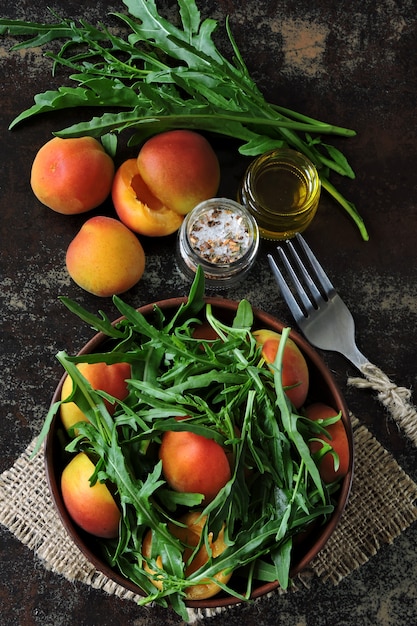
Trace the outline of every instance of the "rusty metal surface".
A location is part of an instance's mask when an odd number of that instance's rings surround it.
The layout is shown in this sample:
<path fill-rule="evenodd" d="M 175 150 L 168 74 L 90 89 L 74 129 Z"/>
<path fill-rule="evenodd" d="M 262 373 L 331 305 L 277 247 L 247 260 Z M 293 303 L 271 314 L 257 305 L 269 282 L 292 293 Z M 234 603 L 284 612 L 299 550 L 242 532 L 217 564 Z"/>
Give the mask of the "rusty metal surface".
<path fill-rule="evenodd" d="M 417 379 L 416 357 L 417 317 L 417 175 L 417 127 L 416 123 L 417 67 L 415 46 L 417 31 L 414 0 L 306 1 L 308 0 L 198 2 L 202 14 L 223 20 L 226 14 L 250 71 L 269 100 L 358 131 L 356 138 L 337 141 L 356 171 L 355 181 L 338 181 L 341 190 L 357 205 L 368 227 L 371 241 L 363 243 L 355 226 L 329 198 L 323 195 L 317 217 L 305 236 L 356 318 L 358 343 L 362 351 L 399 384 L 415 390 Z M 72 297 L 91 310 L 103 309 L 111 318 L 115 312 L 109 299 L 101 300 L 80 290 L 67 276 L 64 260 L 66 248 L 86 217 L 63 217 L 41 206 L 33 196 L 29 182 L 31 163 L 38 149 L 55 131 L 80 115 L 58 113 L 37 118 L 9 133 L 8 124 L 19 112 L 32 104 L 34 94 L 65 82 L 63 73 L 51 78 L 51 66 L 40 50 L 11 53 L 12 37 L 0 38 L 0 145 L 1 233 L 0 254 L 1 366 L 0 472 L 10 467 L 41 426 L 61 370 L 54 356 L 60 348 L 74 353 L 91 337 L 91 331 L 70 315 L 58 301 L 59 294 Z M 277 596 L 206 621 L 211 624 L 303 625 L 411 625 L 417 622 L 415 581 L 417 577 L 416 528 L 411 528 L 336 588 L 313 584 L 312 588 L 287 597 Z M 173 614 L 157 609 L 145 610 L 49 574 L 30 552 L 1 527 L 0 552 L 1 561 L 0 610 L 2 624 L 27 626 L 50 624 L 66 626 L 120 623 L 138 626 L 181 623 Z M 326 353 L 325 358 L 346 395 L 350 407 L 413 478 L 417 479 L 416 454 L 370 393 L 347 388 L 346 379 L 355 372 L 341 356 Z M 188 290 L 172 267 L 175 236 L 160 240 L 146 240 L 147 268 L 142 281 L 123 298 L 136 306 L 165 297 L 184 295 Z M 48 5 L 64 16 L 101 20 L 112 10 L 123 10 L 122 3 L 86 0 L 19 2 L 2 1 L 1 17 L 22 18 L 38 22 L 49 20 Z M 248 298 L 252 304 L 291 324 L 291 318 L 274 285 L 264 254 L 272 245 L 264 242 L 254 271 L 244 284 L 224 295 L 233 299 Z M 222 166 L 221 194 L 234 197 L 247 162 L 237 155 L 235 142 L 213 138 Z M 157 4 L 172 18 L 176 3 L 164 1 Z M 99 210 L 111 215 L 112 208 L 109 202 Z M 126 159 L 127 149 L 117 158 Z"/>

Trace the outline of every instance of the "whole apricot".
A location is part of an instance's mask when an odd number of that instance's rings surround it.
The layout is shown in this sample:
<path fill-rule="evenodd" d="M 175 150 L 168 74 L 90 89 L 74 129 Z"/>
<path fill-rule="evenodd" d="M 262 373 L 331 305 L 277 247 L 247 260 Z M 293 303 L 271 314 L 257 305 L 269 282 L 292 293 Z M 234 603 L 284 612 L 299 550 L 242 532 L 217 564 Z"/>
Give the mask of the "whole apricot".
<path fill-rule="evenodd" d="M 307 363 L 304 356 L 296 344 L 291 338 L 287 338 L 284 351 L 282 365 L 282 383 L 285 389 L 286 394 L 296 408 L 300 408 L 304 403 L 307 397 L 309 386 L 309 372 Z M 262 346 L 262 355 L 267 363 L 272 364 L 275 360 L 281 339 L 281 335 L 274 331 L 267 329 L 262 329 L 253 332 L 258 345 Z"/>
<path fill-rule="evenodd" d="M 103 203 L 110 194 L 114 173 L 114 164 L 112 159 L 105 151 L 101 143 L 92 137 L 87 136 L 76 138 L 64 138 L 55 137 L 42 146 L 36 155 L 32 165 L 30 182 L 33 192 L 40 202 L 58 213 L 67 214 L 77 214 L 89 211 Z"/>
<path fill-rule="evenodd" d="M 208 516 L 202 516 L 198 510 L 186 514 L 179 519 L 180 525 L 171 522 L 168 526 L 170 533 L 186 546 L 183 553 L 183 560 L 186 564 L 185 573 L 186 577 L 190 576 L 207 562 L 209 558 L 207 547 L 203 544 L 190 561 L 195 548 L 198 544 Z M 209 598 L 217 594 L 221 590 L 220 586 L 213 581 L 207 579 L 195 585 L 190 586 L 185 590 L 186 598 L 190 600 L 200 600 Z M 224 540 L 224 526 L 214 541 L 212 532 L 208 534 L 209 546 L 214 559 L 225 550 L 227 546 Z M 152 549 L 152 533 L 150 529 L 145 535 L 142 545 L 142 553 L 144 557 L 150 558 Z M 222 570 L 213 576 L 219 583 L 226 584 L 230 579 L 233 572 Z M 158 589 L 163 590 L 163 580 L 155 578 L 151 581 Z M 158 567 L 163 569 L 164 565 L 162 559 L 159 555 L 156 560 Z M 157 573 L 145 562 L 144 569 L 152 574 Z"/>
<path fill-rule="evenodd" d="M 349 467 L 350 454 L 347 434 L 342 420 L 340 419 L 334 423 L 326 426 L 329 437 L 317 433 L 316 438 L 309 443 L 310 451 L 314 453 L 318 452 L 324 445 L 317 439 L 320 439 L 331 445 L 338 458 L 336 465 L 334 457 L 329 450 L 320 460 L 319 465 L 320 474 L 326 483 L 330 483 L 346 475 L 348 471 Z M 316 421 L 337 416 L 338 412 L 333 408 L 325 404 L 317 402 L 305 408 L 305 415 L 310 419 Z"/>
<path fill-rule="evenodd" d="M 147 141 L 140 150 L 137 160 L 138 172 L 151 192 L 165 206 L 182 215 L 187 214 L 199 203 L 216 195 L 220 182 L 220 168 L 218 159 L 210 144 L 201 134 L 187 130 L 175 130 L 158 134 Z"/>
<path fill-rule="evenodd" d="M 88 533 L 104 538 L 117 537 L 121 513 L 107 486 L 103 483 L 97 482 L 91 487 L 90 479 L 94 472 L 95 467 L 93 463 L 85 453 L 81 452 L 72 459 L 64 469 L 61 478 L 61 487 L 63 500 L 68 513 L 75 523 Z"/>
<path fill-rule="evenodd" d="M 222 487 L 230 480 L 231 472 L 227 455 L 223 447 L 213 440 L 189 431 L 168 431 L 163 434 L 159 454 L 162 464 L 162 469 L 165 479 L 172 489 L 180 492 L 204 494 L 204 504 L 208 503 L 214 499 Z"/>
<path fill-rule="evenodd" d="M 129 363 L 116 363 L 108 365 L 105 363 L 78 363 L 76 366 L 84 377 L 88 380 L 93 389 L 104 391 L 116 398 L 120 400 L 125 399 L 128 394 L 128 386 L 126 380 L 131 376 L 131 369 Z M 74 402 L 66 402 L 61 405 L 60 410 L 61 419 L 65 428 L 68 430 L 76 423 L 82 421 L 88 421 L 84 414 Z M 72 378 L 68 375 L 64 381 L 61 392 L 61 400 L 67 399 L 71 394 L 73 387 L 73 383 Z M 105 399 L 104 401 L 110 414 L 114 412 L 116 406 Z"/>
<path fill-rule="evenodd" d="M 102 216 L 97 216 L 86 221 L 68 247 L 66 255 L 66 264 L 69 275 L 83 289 L 97 296 L 105 297 L 125 292 L 136 284 L 142 276 L 145 268 L 145 256 L 143 248 L 136 236 L 126 226 L 116 219 Z"/>
<path fill-rule="evenodd" d="M 114 206 L 120 220 L 133 231 L 142 235 L 155 237 L 169 235 L 177 231 L 183 220 L 183 217 L 171 209 L 167 208 L 150 190 L 144 182 L 138 171 L 137 159 L 132 158 L 124 162 L 118 169 L 113 180 L 112 191 L 112 198 Z"/>

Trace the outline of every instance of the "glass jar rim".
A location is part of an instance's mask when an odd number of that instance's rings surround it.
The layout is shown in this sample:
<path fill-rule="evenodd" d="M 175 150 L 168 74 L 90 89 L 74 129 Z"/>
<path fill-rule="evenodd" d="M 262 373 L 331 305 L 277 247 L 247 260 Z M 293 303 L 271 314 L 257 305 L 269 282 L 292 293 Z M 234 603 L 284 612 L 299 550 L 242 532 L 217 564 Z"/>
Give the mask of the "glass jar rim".
<path fill-rule="evenodd" d="M 300 152 L 287 148 L 279 148 L 270 150 L 260 155 L 250 163 L 245 173 L 243 181 L 243 192 L 250 201 L 244 204 L 249 204 L 251 214 L 262 216 L 269 216 L 286 217 L 288 213 L 280 211 L 267 205 L 260 200 L 259 196 L 256 192 L 256 180 L 260 176 L 269 168 L 278 163 L 284 163 L 297 169 L 299 174 L 303 176 L 303 181 L 306 187 L 306 198 L 299 210 L 292 213 L 295 215 L 300 215 L 310 210 L 312 204 L 316 202 L 317 194 L 319 194 L 321 189 L 321 182 L 316 168 L 312 161 Z"/>
<path fill-rule="evenodd" d="M 255 218 L 243 205 L 229 198 L 219 197 L 203 201 L 194 207 L 191 212 L 186 215 L 179 232 L 179 236 L 184 238 L 185 253 L 191 254 L 194 257 L 195 263 L 201 265 L 203 269 L 208 271 L 219 276 L 227 270 L 231 274 L 240 272 L 246 265 L 251 263 L 257 253 L 259 245 L 259 232 L 258 225 Z M 195 248 L 191 240 L 192 229 L 199 217 L 210 210 L 218 208 L 221 211 L 228 210 L 232 213 L 237 214 L 245 220 L 248 236 L 248 244 L 243 254 L 228 262 L 213 262 L 200 254 Z"/>

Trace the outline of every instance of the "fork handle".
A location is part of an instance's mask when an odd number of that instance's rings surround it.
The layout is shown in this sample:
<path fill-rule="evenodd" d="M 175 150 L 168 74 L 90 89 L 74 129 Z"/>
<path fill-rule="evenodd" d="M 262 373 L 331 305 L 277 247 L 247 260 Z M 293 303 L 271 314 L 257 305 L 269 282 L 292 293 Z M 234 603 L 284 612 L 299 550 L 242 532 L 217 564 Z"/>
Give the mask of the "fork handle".
<path fill-rule="evenodd" d="M 343 355 L 360 371 L 364 374 L 362 368 L 369 364 L 369 359 L 363 355 L 354 344 L 350 349 L 350 351 L 345 347 L 343 351 Z"/>
<path fill-rule="evenodd" d="M 359 369 L 366 378 L 348 378 L 349 385 L 364 389 L 372 389 L 377 392 L 378 399 L 409 438 L 416 447 L 417 445 L 417 412 L 416 408 L 411 401 L 411 390 L 404 387 L 399 387 L 393 382 L 389 378 L 380 368 L 369 362 L 360 365 Z"/>

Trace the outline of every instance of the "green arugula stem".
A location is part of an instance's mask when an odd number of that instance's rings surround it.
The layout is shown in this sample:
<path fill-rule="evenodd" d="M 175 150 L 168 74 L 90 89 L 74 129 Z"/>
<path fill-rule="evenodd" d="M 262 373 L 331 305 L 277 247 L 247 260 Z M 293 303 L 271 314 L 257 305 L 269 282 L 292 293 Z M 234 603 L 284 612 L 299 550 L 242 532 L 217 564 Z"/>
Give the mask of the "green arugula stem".
<path fill-rule="evenodd" d="M 96 466 L 92 479 L 111 482 L 122 513 L 119 538 L 101 543 L 109 564 L 141 587 L 145 595 L 141 603 L 154 602 L 165 607 L 167 597 L 177 614 L 185 617 L 184 593 L 187 587 L 211 580 L 222 570 L 233 570 L 232 585 L 219 584 L 225 592 L 242 600 L 249 598 L 254 582 L 277 579 L 283 589 L 289 585 L 293 536 L 316 519 L 324 520 L 334 509 L 335 484 L 330 488 L 321 481 L 316 463 L 309 451 L 308 442 L 318 430 L 306 418 L 296 414 L 285 393 L 281 378 L 283 352 L 290 330 L 285 328 L 272 372 L 263 359 L 252 332 L 254 317 L 252 307 L 245 299 L 240 302 L 232 320 L 217 318 L 204 298 L 204 274 L 198 270 L 187 301 L 167 319 L 165 312 L 156 307 L 152 316 L 146 317 L 115 295 L 114 302 L 124 321 L 115 328 L 101 311 L 96 317 L 65 297 L 62 303 L 91 327 L 100 329 L 108 338 L 105 344 L 107 351 L 72 358 L 59 351 L 57 358 L 74 382 L 71 399 L 88 419 L 75 424 L 77 434 L 70 432 L 63 446 L 66 454 L 75 454 L 82 450 L 91 456 Z M 202 503 L 202 495 L 174 491 L 166 482 L 159 453 L 162 437 L 168 431 L 187 432 L 211 439 L 226 447 L 231 468 L 230 477 L 212 501 Z M 77 368 L 78 363 L 97 357 L 108 363 L 140 362 L 152 361 L 157 352 L 150 377 L 143 368 L 132 368 L 132 376 L 127 380 L 129 395 L 121 402 L 99 390 L 94 390 Z M 209 538 L 223 531 L 226 548 L 221 554 L 210 558 L 187 576 L 183 559 L 185 541 L 175 537 L 171 524 L 180 524 L 184 510 L 195 510 L 205 521 L 197 551 L 205 544 L 210 555 Z M 192 331 L 197 318 L 211 325 L 220 337 L 215 340 L 195 339 Z M 48 413 L 39 440 L 46 436 L 61 403 L 57 402 Z M 149 558 L 143 556 L 143 538 L 150 529 L 152 533 L 152 552 Z M 241 576 L 246 579 L 242 596 L 233 580 Z M 103 396 L 116 404 L 111 416 L 103 403 Z M 156 581 L 164 583 L 162 589 L 153 589 Z M 185 413 L 188 419 L 177 421 L 175 417 Z M 149 571 L 143 567 L 144 560 L 149 564 Z"/>
<path fill-rule="evenodd" d="M 222 133 L 220 129 L 221 122 L 237 122 L 243 125 L 260 126 L 266 126 L 276 130 L 289 129 L 298 131 L 319 132 L 326 134 L 337 134 L 347 136 L 354 136 L 354 132 L 347 129 L 333 126 L 329 124 L 323 124 L 318 121 L 316 127 L 308 123 L 296 122 L 282 118 L 277 119 L 243 115 L 238 113 L 220 112 L 215 115 L 211 114 L 194 114 L 156 115 L 140 116 L 136 119 L 135 124 L 151 124 L 155 121 L 162 122 L 168 127 L 195 128 L 200 128 L 204 129 L 219 125 L 217 132 L 221 134 L 226 134 L 233 136 L 233 132 L 226 131 Z M 60 136 L 71 136 L 71 128 L 55 133 Z M 287 135 L 288 140 L 295 143 L 299 141 L 294 137 Z M 117 121 L 114 129 L 117 130 Z"/>
<path fill-rule="evenodd" d="M 61 137 L 76 136 L 81 133 L 101 138 L 127 130 L 131 131 L 130 146 L 141 142 L 153 133 L 180 127 L 223 134 L 240 140 L 239 153 L 252 157 L 286 144 L 304 154 L 316 165 L 325 190 L 344 209 L 357 225 L 364 241 L 369 238 L 366 228 L 354 205 L 343 197 L 327 179 L 329 170 L 354 179 L 354 173 L 340 151 L 323 143 L 319 137 L 324 134 L 351 137 L 356 134 L 353 130 L 319 121 L 290 109 L 267 102 L 250 75 L 226 19 L 226 32 L 233 49 L 233 61 L 226 59 L 214 44 L 212 35 L 218 24 L 212 19 L 201 20 L 195 0 L 177 0 L 182 27 L 175 26 L 159 14 L 154 0 L 122 0 L 128 12 L 110 14 L 130 30 L 126 39 L 115 35 L 105 28 L 96 28 L 82 20 L 78 24 L 73 20 L 56 18 L 61 21 L 50 25 L 4 19 L 0 19 L 0 34 L 23 35 L 30 38 L 15 45 L 13 50 L 44 45 L 56 40 L 65 40 L 59 53 L 46 52 L 53 62 L 53 73 L 58 63 L 78 73 L 69 77 L 81 85 L 76 89 L 64 87 L 35 96 L 35 105 L 24 111 L 11 122 L 10 128 L 34 115 L 66 108 L 99 107 L 106 110 L 103 116 L 56 132 Z M 126 113 L 114 113 L 114 107 L 118 108 Z"/>
<path fill-rule="evenodd" d="M 331 196 L 335 198 L 340 205 L 344 208 L 356 224 L 364 241 L 369 241 L 369 235 L 366 227 L 362 218 L 358 212 L 354 204 L 345 199 L 341 193 L 334 187 L 326 177 L 321 176 L 321 182 L 322 186 Z"/>

